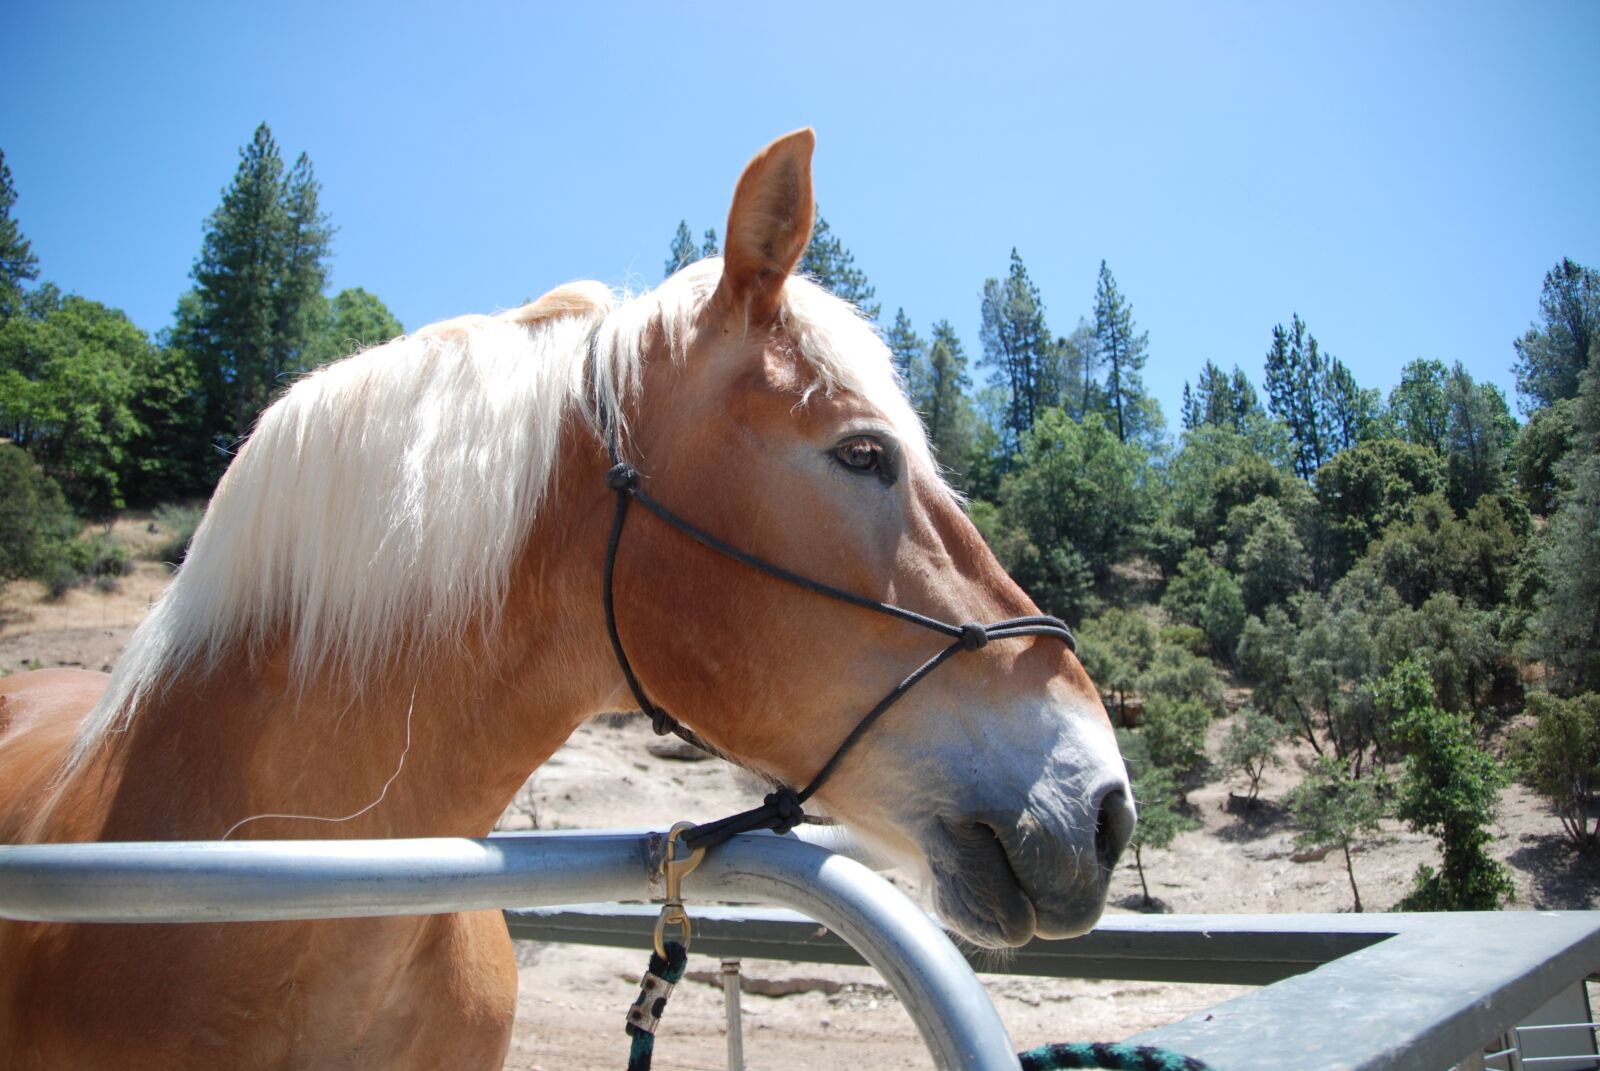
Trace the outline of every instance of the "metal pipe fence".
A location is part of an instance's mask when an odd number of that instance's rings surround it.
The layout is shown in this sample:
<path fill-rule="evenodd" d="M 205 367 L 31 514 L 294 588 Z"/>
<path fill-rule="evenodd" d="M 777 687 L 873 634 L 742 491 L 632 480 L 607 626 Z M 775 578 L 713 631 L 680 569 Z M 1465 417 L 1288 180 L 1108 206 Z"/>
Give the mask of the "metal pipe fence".
<path fill-rule="evenodd" d="M 1035 941 L 1000 965 L 977 961 L 984 971 L 1038 975 L 1261 985 L 1255 992 L 1127 1040 L 1181 1050 L 1227 1070 L 1443 1069 L 1480 1057 L 1486 1041 L 1506 1034 L 1600 965 L 1600 912 L 1502 912 L 1423 915 L 1107 916 L 1093 934 L 1069 942 Z M 0 917 L 77 922 L 237 921 L 423 913 L 503 907 L 514 938 L 647 948 L 657 910 L 646 905 L 573 903 L 647 898 L 656 892 L 662 835 L 539 833 L 470 840 L 427 840 L 0 846 Z M 934 923 L 900 893 L 861 865 L 791 837 L 749 834 L 711 852 L 684 885 L 695 916 L 695 953 L 721 957 L 870 963 L 900 998 L 940 1067 L 1016 1067 L 1004 1028 L 968 963 Z M 701 907 L 708 899 L 776 903 L 794 910 Z"/>

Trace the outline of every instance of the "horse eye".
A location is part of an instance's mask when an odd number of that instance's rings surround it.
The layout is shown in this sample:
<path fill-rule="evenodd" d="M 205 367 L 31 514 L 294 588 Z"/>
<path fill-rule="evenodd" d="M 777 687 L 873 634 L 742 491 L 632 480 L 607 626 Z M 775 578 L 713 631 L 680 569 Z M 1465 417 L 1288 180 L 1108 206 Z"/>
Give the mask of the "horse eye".
<path fill-rule="evenodd" d="M 869 473 L 881 473 L 883 469 L 883 445 L 870 436 L 856 436 L 838 445 L 833 451 L 834 458 L 842 465 L 852 470 Z"/>

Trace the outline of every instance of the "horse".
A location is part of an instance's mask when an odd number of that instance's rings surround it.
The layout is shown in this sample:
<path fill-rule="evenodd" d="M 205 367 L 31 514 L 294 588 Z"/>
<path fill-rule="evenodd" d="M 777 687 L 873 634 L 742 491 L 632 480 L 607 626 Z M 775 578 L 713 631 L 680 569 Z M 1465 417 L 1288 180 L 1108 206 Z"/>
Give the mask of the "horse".
<path fill-rule="evenodd" d="M 942 475 L 881 338 L 856 309 L 794 273 L 813 227 L 811 131 L 773 141 L 741 173 L 729 211 L 725 254 L 690 265 L 645 294 L 619 296 L 597 283 L 567 284 L 516 310 L 445 321 L 309 373 L 265 411 L 219 483 L 185 561 L 109 676 L 67 669 L 33 671 L 0 684 L 0 843 L 487 835 L 519 787 L 587 717 L 637 707 L 609 641 L 601 588 L 615 581 L 615 627 L 639 682 L 713 748 L 776 782 L 811 779 L 869 706 L 947 639 L 836 599 L 817 598 L 655 523 L 636 522 L 604 568 L 614 500 L 608 439 L 656 499 L 748 552 L 839 589 L 948 621 L 992 620 L 1038 613 L 993 557 Z M 419 917 L 181 926 L 0 923 L 0 1044 L 9 1068 L 500 1067 L 509 1045 L 518 976 L 505 924 L 497 911 Z M 816 800 L 876 850 L 923 868 L 944 922 L 976 944 L 995 948 L 1086 931 L 1103 910 L 1110 869 L 1132 832 L 1132 795 L 1099 694 L 1066 644 L 1026 635 L 961 655 L 902 698 L 844 755 Z"/>

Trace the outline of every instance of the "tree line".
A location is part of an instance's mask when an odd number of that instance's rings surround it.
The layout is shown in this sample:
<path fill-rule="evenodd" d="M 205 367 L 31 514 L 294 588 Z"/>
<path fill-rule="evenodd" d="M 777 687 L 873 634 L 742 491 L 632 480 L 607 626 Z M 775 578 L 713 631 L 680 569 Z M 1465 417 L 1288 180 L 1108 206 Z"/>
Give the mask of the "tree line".
<path fill-rule="evenodd" d="M 1019 251 L 975 290 L 979 353 L 969 355 L 949 317 L 918 328 L 901 308 L 888 318 L 864 269 L 820 212 L 800 269 L 877 321 L 938 459 L 1000 561 L 1043 608 L 1078 626 L 1084 660 L 1122 728 L 1143 811 L 1135 862 L 1192 818 L 1186 796 L 1208 769 L 1237 769 L 1255 790 L 1288 736 L 1316 757 L 1289 805 L 1305 838 L 1348 851 L 1386 813 L 1439 836 L 1442 866 L 1418 876 L 1413 906 L 1493 906 L 1508 890 L 1482 839 L 1498 785 L 1515 773 L 1550 798 L 1574 847 L 1600 849 L 1600 560 L 1595 533 L 1600 531 L 1600 273 L 1564 258 L 1542 280 L 1538 319 L 1510 344 L 1521 422 L 1499 389 L 1432 355 L 1411 361 L 1388 393 L 1361 385 L 1294 311 L 1260 335 L 1265 376 L 1258 386 L 1236 363 L 1205 360 L 1185 388 L 1174 434 L 1142 378 L 1152 343 L 1104 260 L 1082 311 L 1056 327 Z M 402 331 L 382 301 L 361 288 L 326 293 L 334 227 L 320 207 L 315 169 L 303 154 L 288 164 L 265 123 L 256 130 L 211 215 L 171 328 L 151 338 L 118 310 L 40 281 L 39 265 L 13 211 L 18 195 L 0 154 L 0 439 L 0 577 L 38 575 L 57 587 L 105 569 L 105 545 L 80 538 L 80 519 L 207 494 L 256 416 L 299 373 Z M 696 237 L 685 220 L 668 245 L 667 273 L 719 250 L 715 229 Z M 1207 726 L 1224 712 L 1226 684 L 1249 692 L 1219 753 L 1205 749 Z M 1528 723 L 1502 747 L 1510 720 Z"/>
<path fill-rule="evenodd" d="M 1083 658 L 1117 720 L 1142 810 L 1133 850 L 1143 880 L 1143 848 L 1167 843 L 1193 820 L 1186 793 L 1218 766 L 1246 777 L 1252 807 L 1265 771 L 1291 736 L 1315 758 L 1286 800 L 1304 845 L 1342 852 L 1356 906 L 1362 906 L 1350 849 L 1389 815 L 1439 839 L 1441 865 L 1421 868 L 1404 908 L 1494 908 L 1511 894 L 1509 875 L 1486 852 L 1498 789 L 1518 775 L 1548 799 L 1575 849 L 1600 851 L 1600 313 L 1600 273 L 1563 258 L 1543 278 L 1538 320 L 1510 346 L 1523 423 L 1498 388 L 1434 357 L 1413 359 L 1389 393 L 1363 386 L 1296 313 L 1263 332 L 1264 383 L 1207 359 L 1184 389 L 1175 440 L 1141 378 L 1151 343 L 1107 264 L 1101 261 L 1090 306 L 1067 333 L 1050 329 L 1044 299 L 1015 248 L 1004 274 L 983 281 L 977 295 L 980 352 L 971 363 L 948 319 L 933 322 L 925 339 L 901 308 L 881 330 L 940 462 L 997 556 L 1039 605 L 1078 626 Z M 874 290 L 820 215 L 824 252 L 800 269 L 878 319 Z M 1224 684 L 1244 685 L 1250 694 L 1217 755 L 1206 753 L 1207 726 L 1225 711 Z M 669 271 L 696 257 L 682 224 Z"/>
<path fill-rule="evenodd" d="M 12 211 L 18 195 L 0 151 L 0 464 L 7 490 L 0 494 L 0 577 L 36 575 L 59 587 L 82 576 L 82 553 L 72 543 L 78 518 L 103 519 L 127 505 L 145 506 L 206 496 L 261 410 L 299 374 L 404 331 L 378 297 L 358 287 L 326 295 L 334 227 L 319 206 L 320 187 L 310 160 L 302 153 L 288 166 L 266 123 L 242 149 L 236 174 L 208 219 L 191 275 L 194 286 L 178 298 L 173 326 L 152 338 L 117 309 L 41 282 L 37 258 Z"/>

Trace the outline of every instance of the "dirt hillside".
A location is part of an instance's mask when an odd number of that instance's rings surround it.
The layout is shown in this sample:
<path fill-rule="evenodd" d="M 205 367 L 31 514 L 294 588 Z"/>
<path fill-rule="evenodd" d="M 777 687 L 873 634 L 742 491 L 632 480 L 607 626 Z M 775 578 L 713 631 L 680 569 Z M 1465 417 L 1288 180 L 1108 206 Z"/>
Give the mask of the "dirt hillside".
<path fill-rule="evenodd" d="M 1255 811 L 1229 810 L 1229 794 L 1245 788 L 1219 773 L 1189 795 L 1201 827 L 1181 835 L 1170 849 L 1145 852 L 1151 891 L 1166 911 L 1212 913 L 1350 911 L 1350 887 L 1339 855 L 1300 862 L 1280 800 L 1297 779 L 1304 754 L 1285 745 L 1282 765 L 1269 771 Z M 688 762 L 664 754 L 642 718 L 590 722 L 530 780 L 500 823 L 507 829 L 663 826 L 677 819 L 711 819 L 759 801 L 759 792 L 746 776 L 716 760 Z M 808 1066 L 818 1069 L 925 1067 L 927 1060 L 907 1016 L 871 970 L 751 961 L 744 970 L 758 992 L 743 997 L 747 1053 L 750 1067 Z M 614 1069 L 626 1058 L 621 1016 L 631 998 L 646 953 L 568 946 L 523 945 L 519 1020 L 508 1068 Z M 168 575 L 165 566 L 142 561 L 113 593 L 79 589 L 52 603 L 38 586 L 19 582 L 0 591 L 0 674 L 57 665 L 109 668 Z M 1176 1019 L 1247 990 L 1235 987 L 1053 981 L 992 975 L 984 977 L 1018 1047 L 1065 1039 L 1113 1039 Z M 1503 793 L 1492 851 L 1512 868 L 1520 909 L 1600 907 L 1600 872 L 1564 849 L 1555 819 L 1519 786 Z M 691 962 L 691 976 L 675 996 L 656 1061 L 661 1068 L 724 1068 L 720 979 L 715 961 Z M 1430 840 L 1393 824 L 1355 854 L 1356 876 L 1368 910 L 1387 910 L 1406 892 L 1419 862 L 1438 862 Z M 1139 882 L 1129 863 L 1114 877 L 1111 911 L 1127 911 L 1139 903 Z M 1228 723 L 1213 725 L 1213 753 Z M 893 879 L 915 897 L 916 885 L 896 874 Z"/>

